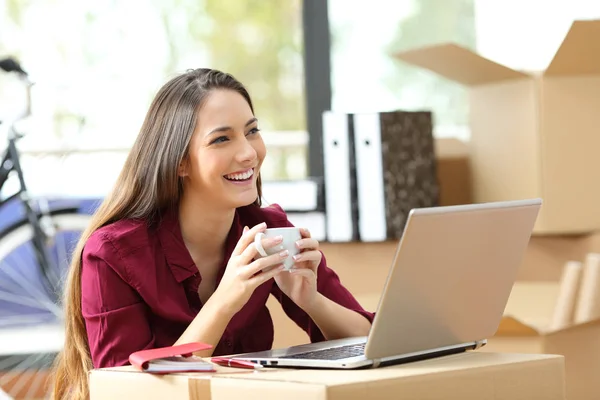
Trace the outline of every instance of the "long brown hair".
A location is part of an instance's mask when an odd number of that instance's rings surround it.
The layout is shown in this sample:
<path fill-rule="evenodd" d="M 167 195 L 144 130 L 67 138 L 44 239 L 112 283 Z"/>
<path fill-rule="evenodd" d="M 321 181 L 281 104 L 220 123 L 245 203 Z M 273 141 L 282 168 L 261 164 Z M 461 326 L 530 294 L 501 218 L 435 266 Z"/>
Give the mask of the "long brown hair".
<path fill-rule="evenodd" d="M 131 218 L 152 221 L 162 209 L 177 204 L 184 186 L 177 172 L 179 164 L 187 157 L 189 143 L 196 126 L 198 111 L 212 89 L 229 89 L 241 94 L 255 113 L 249 94 L 242 84 L 229 74 L 209 69 L 194 69 L 180 75 L 167 82 L 157 93 L 151 104 L 136 140 L 126 160 L 123 168 L 111 192 L 104 200 L 92 218 L 89 225 L 80 238 L 72 257 L 65 288 L 64 300 L 65 308 L 65 345 L 55 364 L 53 378 L 53 398 L 57 400 L 68 399 L 87 399 L 89 395 L 87 373 L 93 368 L 82 311 L 81 296 L 81 257 L 86 242 L 92 233 L 99 228 L 119 220 Z M 261 195 L 260 175 L 257 179 L 258 196 L 254 204 L 260 207 Z"/>

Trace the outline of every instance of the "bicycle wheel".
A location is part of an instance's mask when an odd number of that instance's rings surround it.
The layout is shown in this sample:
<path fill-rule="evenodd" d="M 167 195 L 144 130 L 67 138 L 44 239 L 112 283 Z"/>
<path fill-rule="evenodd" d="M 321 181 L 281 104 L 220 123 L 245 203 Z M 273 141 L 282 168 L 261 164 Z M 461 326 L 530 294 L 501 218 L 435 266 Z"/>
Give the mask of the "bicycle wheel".
<path fill-rule="evenodd" d="M 61 305 L 48 293 L 36 259 L 33 244 L 33 227 L 24 219 L 0 235 L 0 388 L 12 398 L 39 398 L 44 397 L 48 387 L 48 368 L 52 363 L 56 355 L 62 348 L 64 339 L 63 312 Z M 82 232 L 88 225 L 91 215 L 60 211 L 52 211 L 49 218 L 54 233 L 47 244 L 47 249 L 51 264 L 51 273 L 58 278 L 64 278 L 75 246 Z"/>

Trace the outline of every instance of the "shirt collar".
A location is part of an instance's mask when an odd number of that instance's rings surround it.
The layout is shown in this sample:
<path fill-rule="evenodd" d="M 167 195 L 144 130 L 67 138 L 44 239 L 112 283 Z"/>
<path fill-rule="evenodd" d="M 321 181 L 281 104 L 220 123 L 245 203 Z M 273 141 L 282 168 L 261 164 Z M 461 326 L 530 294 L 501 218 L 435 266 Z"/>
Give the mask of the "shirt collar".
<path fill-rule="evenodd" d="M 172 207 L 165 211 L 162 216 L 157 229 L 157 234 L 167 262 L 175 278 L 179 283 L 198 273 L 198 269 L 193 260 L 183 240 L 179 220 L 178 207 Z M 243 227 L 241 225 L 238 210 L 236 210 L 231 228 L 226 239 L 225 250 L 225 255 L 220 273 L 217 275 L 221 276 L 232 252 L 241 236 Z"/>

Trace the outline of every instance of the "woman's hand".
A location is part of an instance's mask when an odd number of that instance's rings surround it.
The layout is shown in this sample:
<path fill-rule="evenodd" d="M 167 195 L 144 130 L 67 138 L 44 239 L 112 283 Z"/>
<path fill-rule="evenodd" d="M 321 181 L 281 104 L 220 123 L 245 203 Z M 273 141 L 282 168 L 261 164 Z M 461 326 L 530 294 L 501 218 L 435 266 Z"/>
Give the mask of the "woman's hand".
<path fill-rule="evenodd" d="M 300 231 L 302 238 L 296 244 L 300 251 L 298 255 L 294 256 L 295 264 L 293 269 L 289 272 L 285 271 L 279 274 L 275 275 L 275 281 L 282 292 L 301 308 L 306 311 L 310 309 L 314 303 L 317 297 L 317 270 L 322 258 L 322 254 L 319 250 L 319 242 L 315 239 L 311 238 L 310 232 L 305 228 L 301 228 Z"/>
<path fill-rule="evenodd" d="M 286 251 L 255 260 L 253 260 L 258 253 L 254 244 L 255 235 L 266 229 L 266 224 L 262 223 L 253 227 L 252 229 L 244 228 L 244 232 L 232 253 L 223 276 L 212 297 L 216 298 L 225 310 L 234 315 L 244 306 L 258 286 L 281 273 L 283 269 L 282 261 L 289 256 Z M 281 242 L 281 238 L 265 239 L 262 247 L 271 247 L 277 245 Z"/>

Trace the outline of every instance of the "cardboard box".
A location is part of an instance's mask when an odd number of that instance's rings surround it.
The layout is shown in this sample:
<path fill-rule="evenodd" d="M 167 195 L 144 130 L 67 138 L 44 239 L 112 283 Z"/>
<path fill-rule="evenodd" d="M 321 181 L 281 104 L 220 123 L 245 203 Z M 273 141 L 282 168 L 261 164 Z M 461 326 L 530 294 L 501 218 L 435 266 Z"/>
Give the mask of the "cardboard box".
<path fill-rule="evenodd" d="M 281 400 L 308 399 L 339 400 L 392 398 L 397 399 L 457 399 L 532 400 L 538 399 L 551 400 L 565 399 L 564 378 L 564 360 L 561 356 L 547 355 L 503 354 L 485 353 L 476 351 L 429 360 L 376 369 L 349 371 L 297 370 L 271 370 L 233 374 L 221 373 L 212 375 L 184 374 L 156 376 L 127 369 L 96 370 L 90 373 L 91 400 L 123 398 L 164 399 L 242 399 Z"/>
<path fill-rule="evenodd" d="M 438 45 L 399 53 L 395 56 L 415 66 L 422 67 L 468 87 L 470 96 L 471 158 L 474 202 L 482 202 L 541 197 L 544 201 L 535 229 L 535 233 L 581 233 L 600 230 L 600 214 L 596 211 L 600 200 L 600 159 L 596 156 L 600 145 L 600 135 L 596 134 L 600 126 L 600 95 L 600 20 L 575 21 L 546 70 L 532 73 L 517 71 L 482 57 L 464 48 L 451 44 Z"/>
<path fill-rule="evenodd" d="M 435 140 L 436 165 L 436 170 L 439 189 L 439 206 L 469 204 L 473 202 L 471 183 L 471 171 L 469 157 L 469 147 L 466 143 L 457 139 L 449 138 L 440 138 Z"/>
<path fill-rule="evenodd" d="M 238 374 L 248 374 L 253 372 L 248 370 L 230 368 L 215 366 L 216 373 L 176 373 L 163 375 L 143 373 L 131 366 L 124 366 L 111 368 L 95 369 L 89 372 L 90 400 L 137 399 L 211 399 L 211 380 L 215 375 Z"/>
<path fill-rule="evenodd" d="M 574 325 L 558 330 L 550 330 L 549 327 L 557 297 L 560 284 L 556 282 L 536 283 L 529 282 L 525 283 L 517 282 L 514 287 L 505 311 L 505 315 L 495 336 L 489 339 L 487 345 L 482 347 L 479 351 L 488 352 L 514 352 L 548 354 L 559 354 L 565 356 L 566 382 L 567 398 L 581 400 L 589 399 L 600 400 L 600 339 L 600 320 Z"/>

